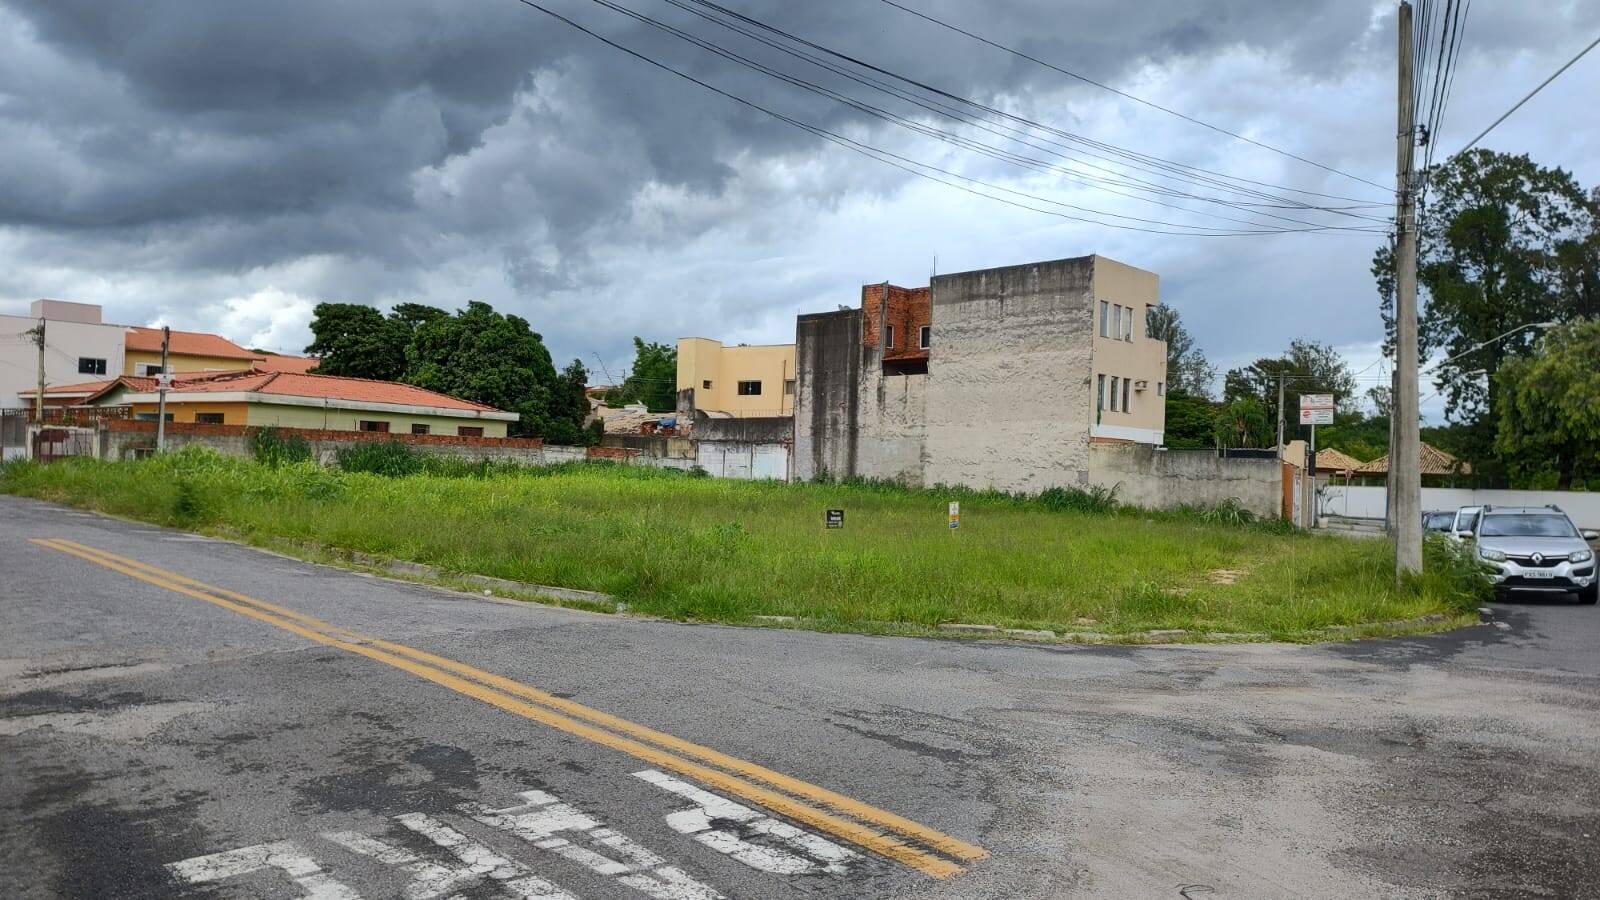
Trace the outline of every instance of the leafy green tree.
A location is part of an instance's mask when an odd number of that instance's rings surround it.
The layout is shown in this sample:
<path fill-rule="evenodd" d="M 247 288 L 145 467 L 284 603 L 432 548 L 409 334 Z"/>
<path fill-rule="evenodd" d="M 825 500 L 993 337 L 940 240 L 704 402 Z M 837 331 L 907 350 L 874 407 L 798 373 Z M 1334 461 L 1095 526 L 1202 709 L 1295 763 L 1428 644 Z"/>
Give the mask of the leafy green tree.
<path fill-rule="evenodd" d="M 321 360 L 314 371 L 319 374 L 398 381 L 407 371 L 406 353 L 407 335 L 393 322 L 373 307 L 346 303 L 318 303 L 310 326 L 314 339 L 304 352 Z"/>
<path fill-rule="evenodd" d="M 547 441 L 558 444 L 585 445 L 590 442 L 590 433 L 583 427 L 590 411 L 586 390 L 588 375 L 587 370 L 580 360 L 574 359 L 557 377 L 551 394 L 550 413 L 550 425 L 544 436 Z"/>
<path fill-rule="evenodd" d="M 1147 307 L 1146 333 L 1150 338 L 1165 341 L 1167 352 L 1166 379 L 1168 391 L 1179 391 L 1196 398 L 1207 399 L 1211 396 L 1212 385 L 1216 378 L 1216 369 L 1208 361 L 1182 323 L 1178 311 L 1164 303 Z"/>
<path fill-rule="evenodd" d="M 419 324 L 407 350 L 408 370 L 403 380 L 421 387 L 521 414 L 514 431 L 519 435 L 544 436 L 551 425 L 551 399 L 557 376 L 548 350 L 526 320 L 514 315 L 502 315 L 484 302 L 472 301 L 457 314 L 441 316 Z"/>
<path fill-rule="evenodd" d="M 1262 403 L 1254 397 L 1241 397 L 1224 403 L 1216 412 L 1213 419 L 1213 439 L 1217 447 L 1249 448 L 1270 447 L 1276 443 L 1275 424 Z"/>
<path fill-rule="evenodd" d="M 609 406 L 618 407 L 639 402 L 652 412 L 671 412 L 677 409 L 677 364 L 676 347 L 661 343 L 647 342 L 636 336 L 634 340 L 635 358 L 629 373 L 622 383 L 607 394 L 606 401 Z"/>
<path fill-rule="evenodd" d="M 1357 408 L 1355 380 L 1343 358 L 1330 346 L 1319 342 L 1296 339 L 1283 357 L 1258 359 L 1249 366 L 1228 371 L 1224 383 L 1224 402 L 1230 404 L 1243 399 L 1253 400 L 1261 406 L 1274 433 L 1269 445 L 1276 442 L 1279 374 L 1289 376 L 1285 383 L 1285 421 L 1291 432 L 1298 421 L 1299 396 L 1306 393 L 1332 393 L 1340 411 L 1349 412 Z"/>
<path fill-rule="evenodd" d="M 1169 387 L 1165 402 L 1165 428 L 1163 440 L 1166 446 L 1175 449 L 1202 449 L 1216 446 L 1215 427 L 1216 407 L 1211 401 L 1183 390 L 1174 390 Z"/>
<path fill-rule="evenodd" d="M 1541 340 L 1532 356 L 1507 361 L 1499 370 L 1499 416 L 1494 447 L 1506 465 L 1514 486 L 1549 487 L 1565 490 L 1600 480 L 1600 319 L 1588 319 L 1553 330 Z"/>
<path fill-rule="evenodd" d="M 1501 340 L 1491 340 L 1523 324 L 1551 320 L 1561 321 L 1600 313 L 1600 235 L 1596 234 L 1600 192 L 1586 194 L 1568 171 L 1536 165 L 1529 157 L 1478 149 L 1452 158 L 1427 172 L 1431 199 L 1419 220 L 1418 285 L 1424 303 L 1419 322 L 1419 341 L 1424 357 L 1433 353 L 1456 358 L 1433 369 L 1432 380 L 1444 399 L 1447 420 L 1464 426 L 1458 453 L 1482 472 L 1494 468 L 1499 416 L 1496 406 L 1505 393 L 1497 388 L 1500 369 L 1507 360 L 1529 356 L 1537 334 L 1531 329 Z M 1373 269 L 1392 349 L 1394 284 L 1392 247 L 1383 247 L 1375 255 Z"/>

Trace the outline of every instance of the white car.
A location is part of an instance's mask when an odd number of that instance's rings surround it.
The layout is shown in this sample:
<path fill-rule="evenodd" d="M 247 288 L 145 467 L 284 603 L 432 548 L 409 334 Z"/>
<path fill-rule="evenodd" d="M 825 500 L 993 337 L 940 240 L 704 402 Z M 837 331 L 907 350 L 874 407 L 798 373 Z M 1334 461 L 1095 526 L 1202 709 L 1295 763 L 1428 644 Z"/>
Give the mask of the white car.
<path fill-rule="evenodd" d="M 1455 539 L 1459 541 L 1474 535 L 1482 510 L 1482 506 L 1466 506 L 1458 509 L 1455 515 L 1455 519 L 1449 531 L 1450 535 Z"/>

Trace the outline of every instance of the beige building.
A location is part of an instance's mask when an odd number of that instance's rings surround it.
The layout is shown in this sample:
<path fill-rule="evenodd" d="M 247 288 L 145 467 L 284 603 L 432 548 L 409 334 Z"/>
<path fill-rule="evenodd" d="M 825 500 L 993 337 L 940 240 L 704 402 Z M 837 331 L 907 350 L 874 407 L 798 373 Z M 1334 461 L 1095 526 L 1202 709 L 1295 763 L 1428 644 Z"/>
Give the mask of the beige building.
<path fill-rule="evenodd" d="M 720 341 L 697 337 L 679 338 L 677 349 L 677 390 L 693 389 L 694 409 L 743 417 L 771 417 L 793 415 L 795 394 L 795 344 L 725 346 Z"/>
<path fill-rule="evenodd" d="M 914 485 L 952 484 L 1033 493 L 1052 487 L 1091 485 L 1090 442 L 1160 445 L 1164 429 L 1166 346 L 1144 334 L 1145 309 L 1159 301 L 1157 275 L 1102 257 L 1083 257 L 935 276 L 927 289 L 907 289 L 883 283 L 863 286 L 861 308 L 799 317 L 797 324 L 798 383 L 794 433 L 795 475 L 800 479 L 857 477 L 891 479 Z"/>

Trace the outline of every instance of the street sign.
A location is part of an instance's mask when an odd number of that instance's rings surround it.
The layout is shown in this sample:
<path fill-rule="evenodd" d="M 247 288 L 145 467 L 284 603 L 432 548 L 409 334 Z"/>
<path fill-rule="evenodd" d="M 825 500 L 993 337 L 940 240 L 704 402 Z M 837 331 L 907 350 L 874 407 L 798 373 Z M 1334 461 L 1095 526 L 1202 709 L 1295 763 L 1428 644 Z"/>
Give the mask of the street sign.
<path fill-rule="evenodd" d="M 954 529 L 959 528 L 960 524 L 960 504 L 956 501 L 949 502 L 948 515 L 949 528 Z"/>
<path fill-rule="evenodd" d="M 828 528 L 842 528 L 844 523 L 844 509 L 827 509 L 825 516 L 825 526 Z"/>
<path fill-rule="evenodd" d="M 1299 420 L 1301 425 L 1332 425 L 1334 421 L 1334 394 L 1301 394 L 1300 399 L 1300 416 Z"/>

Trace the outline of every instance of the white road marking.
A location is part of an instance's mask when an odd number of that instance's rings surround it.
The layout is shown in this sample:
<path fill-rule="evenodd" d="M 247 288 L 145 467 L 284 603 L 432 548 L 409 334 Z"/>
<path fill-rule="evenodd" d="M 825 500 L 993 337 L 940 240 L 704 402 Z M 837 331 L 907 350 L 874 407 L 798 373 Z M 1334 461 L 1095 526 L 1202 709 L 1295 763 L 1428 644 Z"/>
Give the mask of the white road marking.
<path fill-rule="evenodd" d="M 315 900 L 361 900 L 359 894 L 322 871 L 320 866 L 301 848 L 292 842 L 282 841 L 250 846 L 189 859 L 166 865 L 169 871 L 191 884 L 202 884 L 224 880 L 262 869 L 275 868 L 281 870 L 303 889 L 305 897 Z"/>
<path fill-rule="evenodd" d="M 482 824 L 510 832 L 539 848 L 550 851 L 579 864 L 602 876 L 615 877 L 621 884 L 639 891 L 656 900 L 721 900 L 721 895 L 641 845 L 549 793 L 535 790 L 519 793 L 524 804 L 491 811 L 476 804 L 462 805 L 461 810 Z M 580 841 L 612 851 L 627 860 L 622 862 L 574 842 Z M 556 836 L 562 833 L 573 834 L 572 840 Z"/>
<path fill-rule="evenodd" d="M 354 832 L 331 832 L 323 834 L 325 838 L 356 853 L 372 857 L 386 864 L 401 867 L 413 874 L 413 880 L 404 893 L 411 900 L 424 900 L 453 894 L 457 890 L 470 888 L 486 879 L 498 882 L 513 895 L 524 900 L 578 900 L 573 895 L 531 873 L 527 867 L 500 855 L 425 814 L 411 813 L 394 817 L 396 821 L 448 851 L 459 860 L 460 865 L 452 866 L 423 860 L 409 851 Z"/>
<path fill-rule="evenodd" d="M 694 808 L 668 814 L 666 821 L 673 829 L 761 871 L 782 875 L 810 874 L 820 872 L 836 875 L 846 874 L 851 859 L 858 858 L 858 854 L 834 843 L 655 770 L 633 772 L 636 777 L 697 804 Z M 801 852 L 797 855 L 779 847 L 750 843 L 732 828 L 716 826 L 718 822 L 737 823 L 737 832 L 771 838 Z"/>

